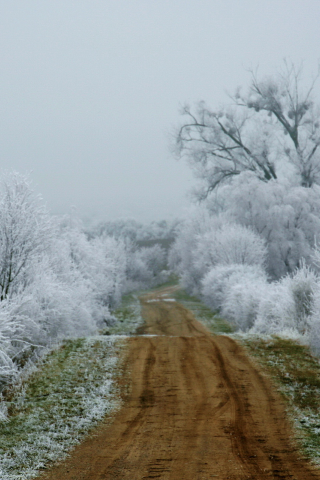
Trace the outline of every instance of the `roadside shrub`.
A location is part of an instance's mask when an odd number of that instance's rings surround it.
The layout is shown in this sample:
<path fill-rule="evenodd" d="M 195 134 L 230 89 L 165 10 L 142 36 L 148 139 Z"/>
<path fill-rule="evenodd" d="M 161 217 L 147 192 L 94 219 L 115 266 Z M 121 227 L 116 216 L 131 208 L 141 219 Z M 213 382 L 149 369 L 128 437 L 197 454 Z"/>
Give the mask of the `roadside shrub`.
<path fill-rule="evenodd" d="M 259 304 L 256 321 L 252 329 L 252 333 L 265 334 L 278 334 L 283 331 L 292 331 L 296 330 L 295 319 L 295 305 L 293 296 L 288 287 L 288 285 L 282 282 L 276 282 L 269 285 L 265 292 L 265 296 L 261 300 Z"/>
<path fill-rule="evenodd" d="M 259 266 L 236 264 L 232 264 L 230 265 L 218 265 L 214 267 L 207 273 L 202 282 L 202 293 L 205 303 L 211 308 L 215 310 L 221 310 L 224 306 L 226 298 L 230 289 L 237 285 L 241 285 L 244 278 L 253 286 L 256 281 L 260 281 L 262 284 L 266 283 L 266 275 L 263 269 Z M 229 304 L 229 312 L 233 311 L 235 307 L 232 304 L 232 300 L 230 297 Z"/>
<path fill-rule="evenodd" d="M 223 299 L 221 312 L 223 317 L 229 321 L 240 330 L 245 331 L 249 330 L 254 324 L 257 317 L 260 302 L 264 295 L 265 297 L 269 287 L 265 273 L 259 269 L 245 266 L 242 273 L 240 282 L 238 279 L 238 275 L 231 275 L 228 280 L 226 285 L 224 299 Z"/>
<path fill-rule="evenodd" d="M 313 291 L 313 303 L 312 314 L 309 320 L 308 342 L 314 352 L 318 355 L 320 355 L 320 284 L 318 283 Z"/>
<path fill-rule="evenodd" d="M 267 251 L 265 241 L 257 234 L 249 228 L 233 223 L 229 223 L 218 224 L 218 228 L 211 228 L 200 236 L 198 238 L 195 265 L 204 273 L 213 266 L 218 265 L 231 265 L 235 264 L 256 265 L 263 267 L 265 263 Z"/>
<path fill-rule="evenodd" d="M 316 297 L 315 303 L 317 310 L 317 314 L 315 314 L 311 317 L 309 327 L 308 342 L 312 350 L 316 355 L 320 356 L 320 314 L 319 316 L 320 308 L 320 304 L 319 293 Z"/>
<path fill-rule="evenodd" d="M 309 327 L 310 318 L 314 310 L 315 292 L 318 288 L 317 281 L 317 275 L 307 266 L 304 263 L 292 276 L 288 276 L 285 280 L 288 284 L 288 287 L 291 291 L 293 296 L 295 307 L 295 317 L 296 327 L 299 333 L 304 334 Z M 318 312 L 320 312 L 319 308 Z"/>
<path fill-rule="evenodd" d="M 311 315 L 315 308 L 314 304 L 315 300 L 314 292 L 318 287 L 316 274 L 307 266 L 303 265 L 298 269 L 292 275 L 288 275 L 278 282 L 269 285 L 269 287 L 266 291 L 266 296 L 262 299 L 260 303 L 256 322 L 253 328 L 253 332 L 270 334 L 293 331 L 301 335 L 306 334 L 310 326 Z"/>

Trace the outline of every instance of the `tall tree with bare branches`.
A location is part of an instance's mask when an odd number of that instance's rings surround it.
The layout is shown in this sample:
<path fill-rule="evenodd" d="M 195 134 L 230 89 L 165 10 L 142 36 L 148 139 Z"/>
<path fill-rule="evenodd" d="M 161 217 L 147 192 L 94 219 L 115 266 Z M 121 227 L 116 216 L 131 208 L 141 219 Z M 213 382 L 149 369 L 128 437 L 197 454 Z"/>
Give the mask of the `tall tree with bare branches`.
<path fill-rule="evenodd" d="M 204 102 L 200 102 L 193 108 L 188 105 L 183 106 L 181 113 L 186 119 L 174 134 L 174 149 L 178 157 L 186 159 L 201 182 L 201 186 L 197 193 L 197 199 L 205 199 L 219 184 L 227 182 L 244 171 L 251 171 L 261 180 L 265 182 L 276 178 L 280 163 L 283 171 L 287 165 L 294 173 L 299 185 L 310 188 L 313 184 L 320 184 L 320 112 L 314 101 L 314 86 L 319 74 L 307 89 L 303 87 L 302 68 L 298 68 L 284 61 L 284 68 L 275 75 L 260 80 L 255 73 L 251 71 L 251 81 L 248 91 L 244 94 L 239 88 L 234 96 L 230 96 L 230 104 L 215 111 L 210 109 Z"/>

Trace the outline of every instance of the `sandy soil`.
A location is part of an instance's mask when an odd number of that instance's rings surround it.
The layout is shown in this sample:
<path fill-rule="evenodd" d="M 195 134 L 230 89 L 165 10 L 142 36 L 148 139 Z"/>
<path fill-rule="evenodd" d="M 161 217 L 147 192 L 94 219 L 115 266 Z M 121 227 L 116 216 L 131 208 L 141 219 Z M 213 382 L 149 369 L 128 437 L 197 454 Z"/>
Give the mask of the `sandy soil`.
<path fill-rule="evenodd" d="M 130 338 L 124 371 L 123 392 L 125 402 L 111 426 L 101 426 L 94 435 L 77 447 L 69 459 L 51 469 L 42 479 L 49 480 L 100 480 L 104 479 L 135 480 L 158 478 L 163 480 L 256 479 L 303 479 L 320 478 L 320 474 L 300 458 L 292 442 L 292 433 L 286 419 L 281 401 L 269 382 L 250 361 L 241 347 L 227 336 L 212 336 L 181 304 L 164 300 L 171 294 L 169 288 L 148 295 L 142 298 L 143 312 L 146 324 L 142 333 L 156 336 L 139 336 Z"/>

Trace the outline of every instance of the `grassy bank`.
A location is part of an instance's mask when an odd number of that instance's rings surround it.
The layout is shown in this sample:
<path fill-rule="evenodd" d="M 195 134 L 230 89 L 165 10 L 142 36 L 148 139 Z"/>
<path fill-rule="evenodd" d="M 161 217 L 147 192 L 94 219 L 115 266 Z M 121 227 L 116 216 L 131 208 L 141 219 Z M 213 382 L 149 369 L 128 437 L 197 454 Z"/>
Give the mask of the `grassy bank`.
<path fill-rule="evenodd" d="M 119 354 L 123 344 L 117 337 L 106 337 L 99 336 L 86 339 L 67 340 L 60 347 L 50 352 L 24 383 L 8 392 L 2 405 L 8 409 L 7 421 L 1 421 L 0 438 L 0 479 L 5 480 L 31 479 L 49 463 L 65 456 L 70 447 L 78 443 L 83 436 L 104 417 L 119 407 L 119 397 L 114 379 L 117 373 Z"/>
<path fill-rule="evenodd" d="M 264 339 L 247 336 L 242 341 L 248 352 L 272 379 L 274 384 L 283 397 L 286 404 L 289 417 L 292 421 L 297 440 L 304 454 L 315 463 L 320 465 L 320 368 L 319 359 L 312 355 L 309 348 L 293 340 L 276 337 Z"/>

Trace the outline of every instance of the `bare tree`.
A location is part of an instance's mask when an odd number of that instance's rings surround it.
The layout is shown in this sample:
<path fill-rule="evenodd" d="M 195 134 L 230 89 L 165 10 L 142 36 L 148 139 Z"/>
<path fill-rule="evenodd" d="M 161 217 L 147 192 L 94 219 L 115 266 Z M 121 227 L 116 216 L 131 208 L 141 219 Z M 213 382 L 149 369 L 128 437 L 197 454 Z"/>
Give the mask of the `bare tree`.
<path fill-rule="evenodd" d="M 283 70 L 274 78 L 269 78 L 259 81 L 256 75 L 252 72 L 252 80 L 249 93 L 246 97 L 237 96 L 238 104 L 260 113 L 265 112 L 274 120 L 279 143 L 281 147 L 280 153 L 284 154 L 290 163 L 294 165 L 300 177 L 300 186 L 309 187 L 320 182 L 320 158 L 319 154 L 320 136 L 320 116 L 319 107 L 315 106 L 313 97 L 314 85 L 319 76 L 319 72 L 308 88 L 303 88 L 302 73 L 302 67 L 297 69 L 294 65 L 285 61 Z"/>
<path fill-rule="evenodd" d="M 318 149 L 320 142 L 320 118 L 318 109 L 314 105 L 313 100 L 314 80 L 308 89 L 303 90 L 301 78 L 302 71 L 285 62 L 285 69 L 274 77 L 261 80 L 252 72 L 249 92 L 243 96 L 240 90 L 231 98 L 232 104 L 216 111 L 209 109 L 204 102 L 199 102 L 195 108 L 185 105 L 181 112 L 187 119 L 175 132 L 175 153 L 180 157 L 185 158 L 201 182 L 201 188 L 197 195 L 200 200 L 206 198 L 221 182 L 227 182 L 244 171 L 252 171 L 261 180 L 265 182 L 277 178 L 276 168 L 279 162 L 288 162 L 293 165 L 302 186 L 310 187 L 315 183 L 320 183 L 320 158 Z"/>

